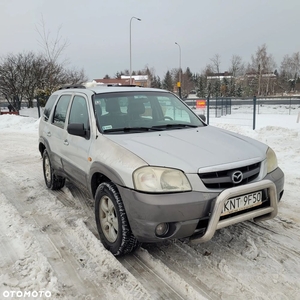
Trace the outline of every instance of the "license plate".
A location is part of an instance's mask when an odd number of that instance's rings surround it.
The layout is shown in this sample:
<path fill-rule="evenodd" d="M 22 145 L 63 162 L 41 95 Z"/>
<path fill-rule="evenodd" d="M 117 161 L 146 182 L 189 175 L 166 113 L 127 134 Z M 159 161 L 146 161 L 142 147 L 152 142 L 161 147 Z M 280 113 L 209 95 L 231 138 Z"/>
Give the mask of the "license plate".
<path fill-rule="evenodd" d="M 222 216 L 237 212 L 243 210 L 256 206 L 261 205 L 262 203 L 262 191 L 258 191 L 258 192 L 251 193 L 233 198 L 228 199 L 224 204 L 224 206 L 221 215 Z"/>

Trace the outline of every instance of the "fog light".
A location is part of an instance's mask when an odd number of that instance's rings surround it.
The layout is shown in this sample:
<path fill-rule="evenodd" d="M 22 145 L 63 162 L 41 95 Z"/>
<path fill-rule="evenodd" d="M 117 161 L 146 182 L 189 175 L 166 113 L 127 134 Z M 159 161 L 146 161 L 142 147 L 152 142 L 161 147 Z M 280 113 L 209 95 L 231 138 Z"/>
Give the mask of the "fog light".
<path fill-rule="evenodd" d="M 169 224 L 167 223 L 161 223 L 158 225 L 157 226 L 155 231 L 157 236 L 163 236 L 168 232 L 169 228 Z"/>

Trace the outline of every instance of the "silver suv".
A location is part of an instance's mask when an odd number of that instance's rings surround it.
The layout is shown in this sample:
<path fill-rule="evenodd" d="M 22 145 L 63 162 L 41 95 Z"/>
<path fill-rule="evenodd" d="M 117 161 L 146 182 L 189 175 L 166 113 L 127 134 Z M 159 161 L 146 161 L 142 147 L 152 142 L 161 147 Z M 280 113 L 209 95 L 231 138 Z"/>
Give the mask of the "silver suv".
<path fill-rule="evenodd" d="M 86 88 L 79 86 L 61 89 L 53 93 L 47 103 L 39 126 L 39 150 L 43 158 L 43 169 L 45 182 L 48 188 L 55 190 L 63 187 L 66 179 L 87 190 L 95 201 L 95 218 L 100 237 L 104 246 L 116 256 L 128 253 L 136 249 L 143 242 L 158 242 L 168 239 L 176 239 L 189 238 L 192 243 L 198 243 L 210 240 L 217 229 L 236 223 L 251 219 L 259 221 L 276 217 L 278 203 L 283 193 L 284 185 L 284 174 L 277 164 L 276 155 L 270 147 L 253 139 L 207 125 L 183 102 L 174 94 L 164 90 L 135 87 L 96 87 Z"/>

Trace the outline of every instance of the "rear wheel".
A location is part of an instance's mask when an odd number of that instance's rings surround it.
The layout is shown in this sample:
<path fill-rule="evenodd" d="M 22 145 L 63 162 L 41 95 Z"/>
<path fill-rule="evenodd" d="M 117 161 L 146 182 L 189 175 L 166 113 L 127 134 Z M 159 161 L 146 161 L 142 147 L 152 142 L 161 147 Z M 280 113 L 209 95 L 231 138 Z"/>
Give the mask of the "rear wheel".
<path fill-rule="evenodd" d="M 99 185 L 96 192 L 95 199 L 95 217 L 97 226 L 101 241 L 106 249 L 116 256 L 120 256 L 131 252 L 138 248 L 140 244 L 133 235 L 130 228 L 124 207 L 121 197 L 115 185 L 111 183 L 106 182 Z"/>
<path fill-rule="evenodd" d="M 54 174 L 50 159 L 47 150 L 45 149 L 43 153 L 43 171 L 44 175 L 45 183 L 48 188 L 52 190 L 56 190 L 60 189 L 64 186 L 65 182 L 65 178 L 61 177 L 62 176 L 57 176 Z"/>

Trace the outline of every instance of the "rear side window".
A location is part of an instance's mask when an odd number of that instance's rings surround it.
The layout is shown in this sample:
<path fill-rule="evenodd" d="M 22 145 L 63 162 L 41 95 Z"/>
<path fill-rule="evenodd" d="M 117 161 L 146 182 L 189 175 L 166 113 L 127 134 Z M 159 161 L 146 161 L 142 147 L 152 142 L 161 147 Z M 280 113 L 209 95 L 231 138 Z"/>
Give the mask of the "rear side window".
<path fill-rule="evenodd" d="M 44 121 L 48 121 L 51 111 L 56 100 L 58 96 L 59 95 L 51 95 L 47 101 L 44 111 Z"/>
<path fill-rule="evenodd" d="M 61 128 L 64 128 L 64 126 L 66 118 L 67 111 L 71 97 L 71 95 L 62 95 L 59 99 L 56 106 L 54 113 L 53 120 L 53 124 Z"/>

